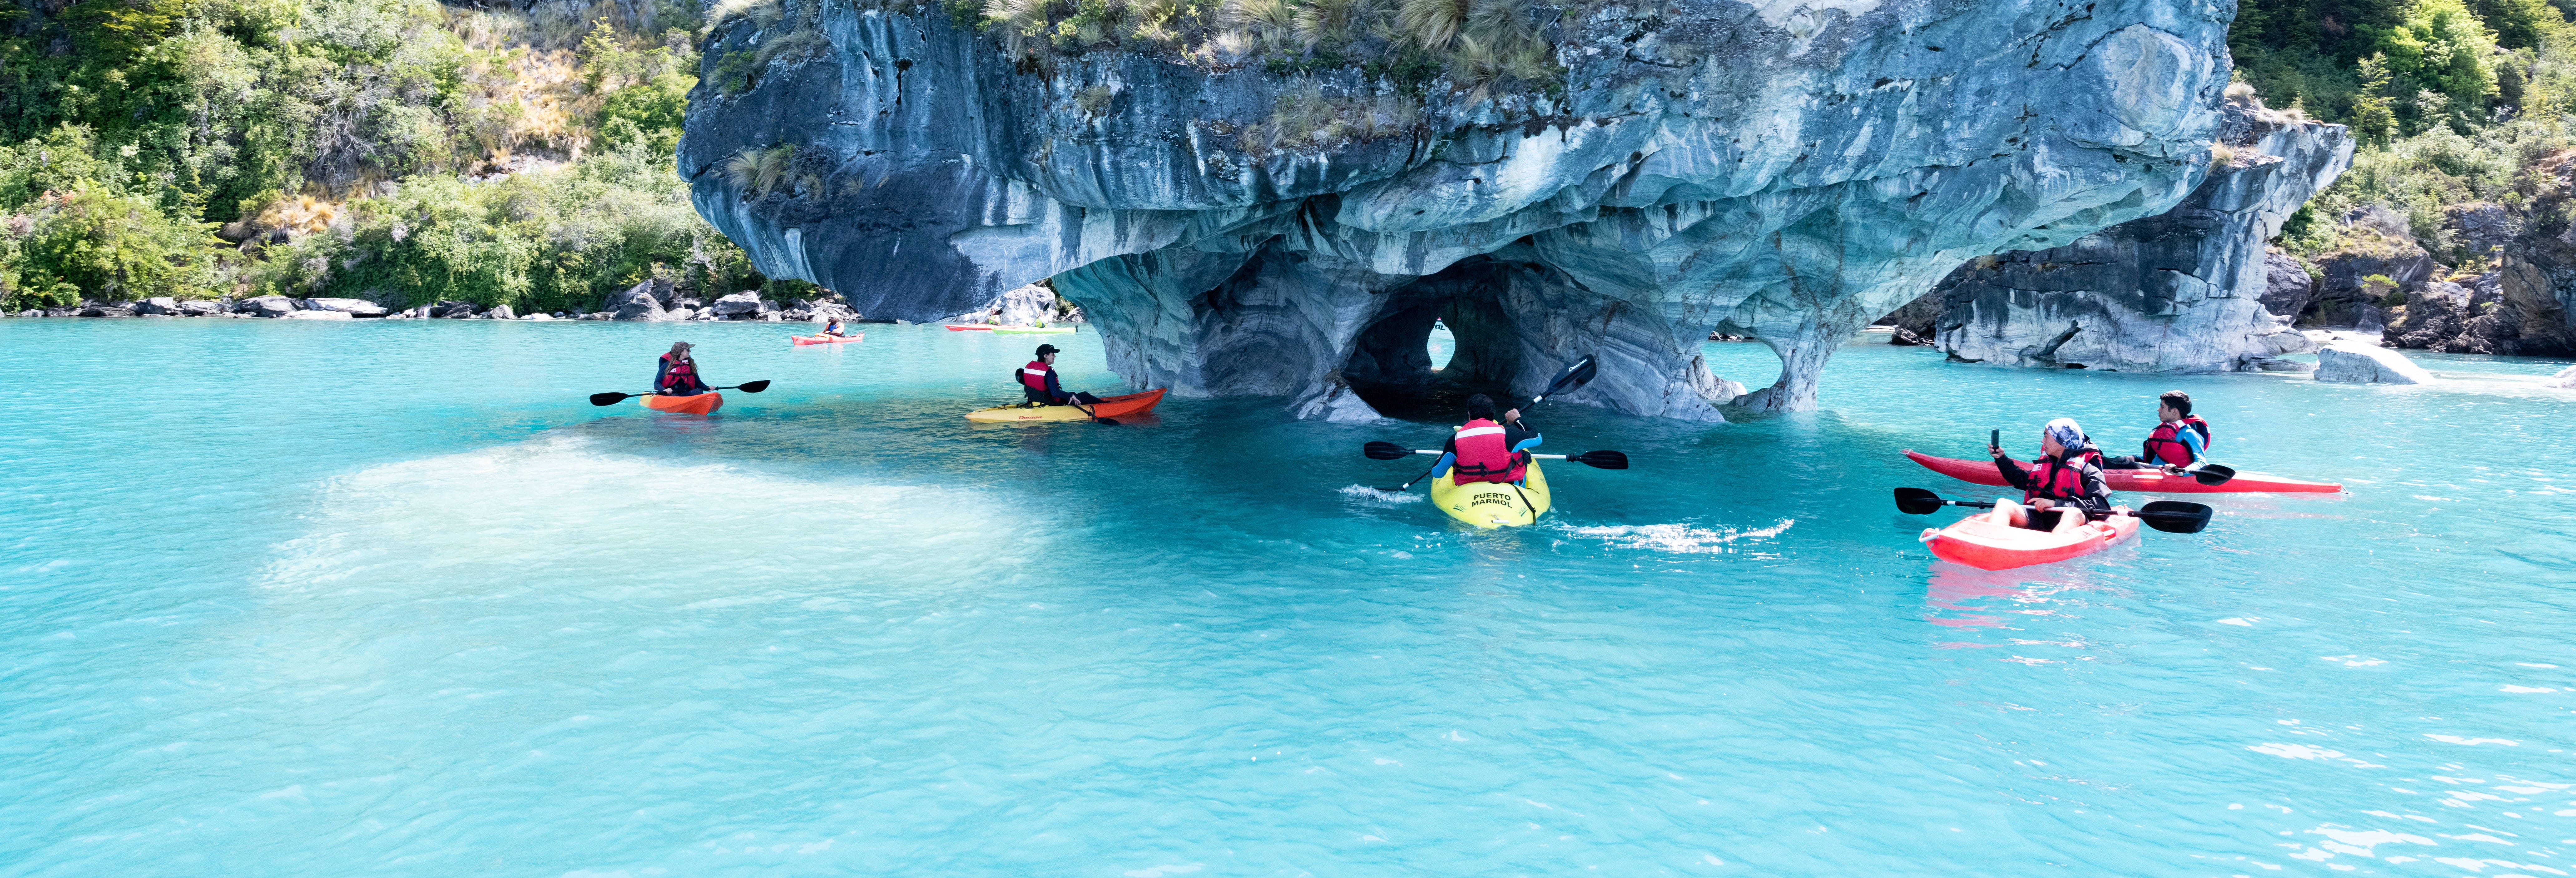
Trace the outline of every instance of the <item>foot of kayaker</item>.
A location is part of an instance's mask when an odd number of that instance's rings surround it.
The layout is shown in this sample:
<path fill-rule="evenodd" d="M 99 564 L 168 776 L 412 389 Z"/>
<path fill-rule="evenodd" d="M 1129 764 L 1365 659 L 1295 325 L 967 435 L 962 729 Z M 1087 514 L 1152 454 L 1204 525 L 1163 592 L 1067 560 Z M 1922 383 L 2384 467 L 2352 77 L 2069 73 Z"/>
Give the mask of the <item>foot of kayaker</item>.
<path fill-rule="evenodd" d="M 1540 445 L 1544 437 L 1521 423 L 1519 409 L 1508 410 L 1497 417 L 1496 404 L 1488 395 L 1476 394 L 1467 399 L 1468 420 L 1455 430 L 1431 472 L 1434 479 L 1444 474 L 1454 474 L 1453 483 L 1499 482 L 1524 483 L 1530 459 L 1527 449 Z"/>
<path fill-rule="evenodd" d="M 2020 504 L 1998 503 L 1994 521 L 2028 529 L 2031 525 L 2027 511 L 2065 507 L 2083 514 L 2060 516 L 2060 530 L 2099 514 L 2126 514 L 2128 508 L 2111 504 L 2110 493 L 2098 462 L 2100 457 L 2076 421 L 2061 417 L 2045 424 L 2041 437 L 2042 457 L 2027 466 L 2011 459 L 1998 447 L 1989 451 L 2006 483 L 2025 492 Z"/>
<path fill-rule="evenodd" d="M 1060 350 L 1054 346 L 1041 344 L 1035 351 L 1036 358 L 1018 370 L 1015 377 L 1022 387 L 1029 403 L 1033 405 L 1064 405 L 1069 404 L 1091 406 L 1099 404 L 1100 399 L 1086 392 L 1068 392 L 1061 387 L 1059 377 L 1052 366 Z"/>
<path fill-rule="evenodd" d="M 691 352 L 692 346 L 686 342 L 675 342 L 670 351 L 660 357 L 654 386 L 657 394 L 669 396 L 693 396 L 709 392 L 712 388 L 699 373 Z"/>
<path fill-rule="evenodd" d="M 2158 423 L 2144 443 L 2141 455 L 2135 457 L 2123 456 L 2106 458 L 2103 463 L 2104 469 L 2123 470 L 2154 468 L 2178 475 L 2196 471 L 2205 465 L 2211 430 L 2206 421 L 2192 414 L 2193 403 L 2188 394 L 2181 391 L 2172 391 L 2159 395 Z"/>

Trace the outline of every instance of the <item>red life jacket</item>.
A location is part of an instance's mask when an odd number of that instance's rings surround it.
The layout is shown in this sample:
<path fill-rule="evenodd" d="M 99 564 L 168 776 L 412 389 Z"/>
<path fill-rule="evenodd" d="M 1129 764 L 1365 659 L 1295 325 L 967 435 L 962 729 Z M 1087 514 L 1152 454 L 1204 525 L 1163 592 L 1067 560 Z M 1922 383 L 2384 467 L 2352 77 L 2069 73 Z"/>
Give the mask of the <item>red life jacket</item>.
<path fill-rule="evenodd" d="M 1051 398 L 1047 391 L 1047 375 L 1053 371 L 1051 366 L 1040 360 L 1033 360 L 1018 370 L 1017 379 L 1029 393 L 1029 398 L 1033 400 L 1047 400 Z"/>
<path fill-rule="evenodd" d="M 2178 428 L 2186 426 L 2200 434 L 2204 450 L 2210 445 L 2211 430 L 2204 420 L 2195 415 L 2188 415 L 2179 421 L 2171 424 L 2159 424 L 2144 442 L 2142 460 L 2148 463 L 2170 463 L 2176 465 L 2188 465 L 2200 461 L 2191 452 L 2188 445 L 2179 440 Z"/>
<path fill-rule="evenodd" d="M 687 390 L 704 387 L 703 382 L 698 379 L 693 359 L 670 365 L 670 355 L 666 353 L 661 358 L 668 366 L 665 372 L 662 385 L 657 391 Z"/>
<path fill-rule="evenodd" d="M 2088 497 L 2078 463 L 2088 460 L 2098 460 L 2098 452 L 2087 449 L 2070 462 L 2049 456 L 2033 462 L 2028 471 L 2032 481 L 2031 487 L 2025 490 L 2024 503 L 2043 498 L 2060 502 L 2081 500 Z"/>
<path fill-rule="evenodd" d="M 1519 482 L 1525 478 L 1529 459 L 1525 454 L 1514 452 L 1509 446 L 1505 429 L 1493 421 L 1479 418 L 1470 420 L 1456 431 L 1453 438 L 1456 456 L 1452 470 L 1453 482 L 1459 484 L 1486 482 Z"/>

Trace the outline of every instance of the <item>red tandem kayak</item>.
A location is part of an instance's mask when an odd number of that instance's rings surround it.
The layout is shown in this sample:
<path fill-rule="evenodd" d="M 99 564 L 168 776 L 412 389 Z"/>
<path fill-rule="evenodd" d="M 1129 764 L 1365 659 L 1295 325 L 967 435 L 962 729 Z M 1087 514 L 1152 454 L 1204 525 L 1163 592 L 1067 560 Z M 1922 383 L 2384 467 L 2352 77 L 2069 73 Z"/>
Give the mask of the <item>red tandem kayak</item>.
<path fill-rule="evenodd" d="M 2189 476 L 2170 476 L 2158 470 L 2105 470 L 2104 475 L 2109 488 L 2114 491 L 2174 494 L 2199 493 L 2247 493 L 2270 492 L 2297 493 L 2337 493 L 2343 490 L 2341 484 L 2318 482 L 2254 474 L 2240 474 L 2219 486 L 2203 486 Z M 1979 485 L 2000 486 L 2007 484 L 1990 459 L 1967 460 L 1935 457 L 1907 450 L 1903 453 L 1915 462 L 1938 473 Z"/>
<path fill-rule="evenodd" d="M 950 331 L 991 331 L 994 327 L 990 325 L 967 325 L 945 324 L 945 328 Z"/>
<path fill-rule="evenodd" d="M 2111 516 L 2099 521 L 2088 522 L 2065 532 L 2038 531 L 1994 523 L 1988 513 L 1978 513 L 1944 528 L 1927 529 L 1918 537 L 1938 558 L 1986 570 L 2002 570 L 2066 560 L 2098 551 L 2136 536 L 2141 520 L 2131 516 Z"/>
<path fill-rule="evenodd" d="M 836 337 L 820 334 L 810 336 L 790 336 L 794 345 L 808 345 L 831 344 L 857 342 L 863 340 L 863 334 L 858 334 Z"/>

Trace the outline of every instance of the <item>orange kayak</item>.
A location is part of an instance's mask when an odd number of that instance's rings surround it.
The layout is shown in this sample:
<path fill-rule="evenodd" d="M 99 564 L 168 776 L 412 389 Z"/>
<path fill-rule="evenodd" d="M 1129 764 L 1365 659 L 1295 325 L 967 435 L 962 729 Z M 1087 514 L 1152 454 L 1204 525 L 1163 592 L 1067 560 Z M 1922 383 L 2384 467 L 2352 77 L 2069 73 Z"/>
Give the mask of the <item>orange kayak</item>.
<path fill-rule="evenodd" d="M 794 345 L 808 345 L 831 344 L 857 342 L 863 339 L 863 333 L 837 337 L 820 334 L 809 336 L 791 336 Z"/>
<path fill-rule="evenodd" d="M 978 410 L 965 415 L 969 420 L 990 423 L 1088 420 L 1094 416 L 1110 418 L 1140 414 L 1151 410 L 1163 397 L 1168 389 L 1156 389 L 1140 393 L 1105 397 L 1087 414 L 1075 406 L 1008 406 Z"/>
<path fill-rule="evenodd" d="M 1979 513 L 1945 528 L 1927 529 L 1918 537 L 1938 558 L 1986 570 L 2001 570 L 2066 560 L 2101 550 L 2137 535 L 2141 520 L 2132 516 L 2114 516 L 2084 524 L 2066 532 L 2039 531 L 1993 523 L 1989 514 Z"/>
<path fill-rule="evenodd" d="M 689 414 L 707 414 L 721 407 L 723 400 L 720 393 L 710 392 L 693 396 L 647 395 L 639 398 L 642 405 L 650 409 L 667 412 Z"/>

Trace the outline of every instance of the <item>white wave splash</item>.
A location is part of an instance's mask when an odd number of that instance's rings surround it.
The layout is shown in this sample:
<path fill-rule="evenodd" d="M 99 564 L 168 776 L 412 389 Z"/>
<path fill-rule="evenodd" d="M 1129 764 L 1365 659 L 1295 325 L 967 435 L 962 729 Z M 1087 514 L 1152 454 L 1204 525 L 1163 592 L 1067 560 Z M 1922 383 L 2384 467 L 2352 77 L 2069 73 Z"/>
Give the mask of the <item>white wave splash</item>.
<path fill-rule="evenodd" d="M 1413 493 L 1395 493 L 1383 491 L 1367 486 L 1354 484 L 1339 488 L 1340 493 L 1349 501 L 1366 505 L 1393 507 L 1406 504 L 1424 502 L 1427 498 L 1422 495 Z"/>
<path fill-rule="evenodd" d="M 1717 553 L 1738 551 L 1737 543 L 1762 544 L 1792 528 L 1795 519 L 1782 519 L 1767 528 L 1708 528 L 1679 524 L 1576 527 L 1563 528 L 1570 535 L 1598 539 L 1613 548 L 1631 548 L 1685 554 Z"/>

